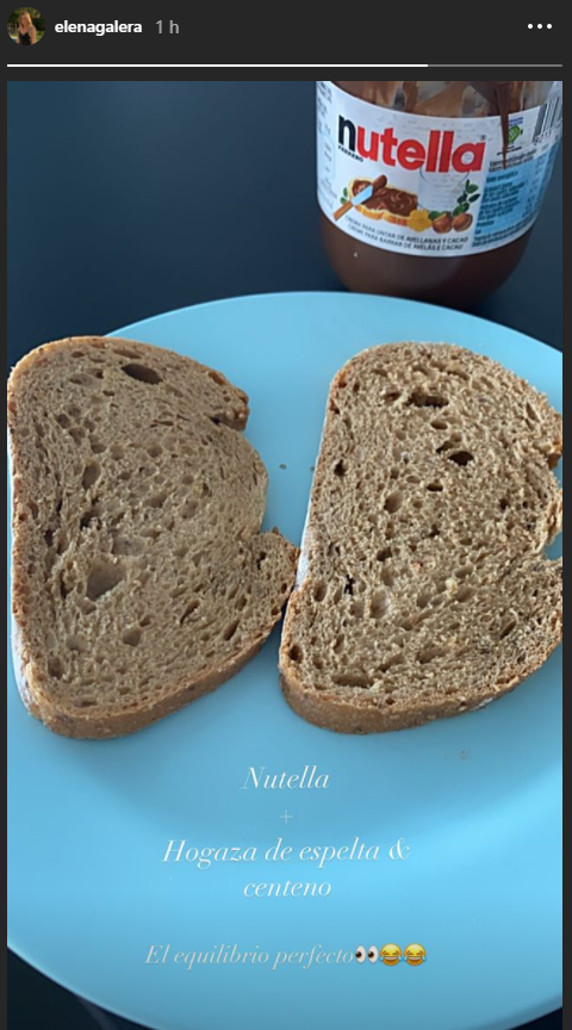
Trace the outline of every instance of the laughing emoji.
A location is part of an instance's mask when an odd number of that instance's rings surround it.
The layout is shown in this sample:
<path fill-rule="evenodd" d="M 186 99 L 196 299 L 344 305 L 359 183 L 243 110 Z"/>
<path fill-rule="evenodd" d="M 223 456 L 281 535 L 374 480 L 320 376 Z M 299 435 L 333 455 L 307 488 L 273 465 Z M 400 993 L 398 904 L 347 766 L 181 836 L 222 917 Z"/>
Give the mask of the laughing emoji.
<path fill-rule="evenodd" d="M 384 945 L 380 950 L 380 956 L 381 960 L 385 965 L 394 966 L 398 964 L 402 956 L 402 952 L 400 947 L 392 942 Z"/>
<path fill-rule="evenodd" d="M 404 951 L 404 957 L 408 965 L 417 966 L 422 964 L 426 957 L 426 951 L 422 945 L 414 943 L 407 946 Z"/>

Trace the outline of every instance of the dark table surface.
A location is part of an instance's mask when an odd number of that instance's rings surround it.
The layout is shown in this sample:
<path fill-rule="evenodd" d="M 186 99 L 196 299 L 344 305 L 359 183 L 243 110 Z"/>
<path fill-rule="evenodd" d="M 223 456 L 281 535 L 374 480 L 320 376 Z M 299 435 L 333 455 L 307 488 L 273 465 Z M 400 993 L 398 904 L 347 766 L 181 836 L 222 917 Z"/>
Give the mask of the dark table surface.
<path fill-rule="evenodd" d="M 313 82 L 107 82 L 9 83 L 8 94 L 8 364 L 36 345 L 68 335 L 103 333 L 160 312 L 222 297 L 274 291 L 340 289 L 320 243 L 315 195 Z M 521 264 L 507 283 L 475 310 L 479 315 L 527 333 L 555 347 L 562 347 L 562 172 L 559 160 L 536 227 Z M 86 1005 L 9 954 L 10 1030 L 26 1030 L 41 1023 L 43 1030 L 93 1030 L 98 1025 L 109 1030 L 134 1026 Z M 536 1030 L 560 1030 L 561 1013 L 554 1013 L 528 1026 Z"/>

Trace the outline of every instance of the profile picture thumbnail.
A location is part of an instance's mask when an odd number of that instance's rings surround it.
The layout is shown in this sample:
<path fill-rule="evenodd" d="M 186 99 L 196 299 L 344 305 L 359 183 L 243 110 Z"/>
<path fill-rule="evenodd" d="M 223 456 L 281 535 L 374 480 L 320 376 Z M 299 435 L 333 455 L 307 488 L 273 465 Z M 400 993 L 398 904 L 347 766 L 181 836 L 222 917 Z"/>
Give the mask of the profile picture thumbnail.
<path fill-rule="evenodd" d="M 10 37 L 16 44 L 24 46 L 30 46 L 36 44 L 43 37 L 45 30 L 45 24 L 43 16 L 37 9 L 30 7 L 19 7 L 13 10 L 9 18 L 7 27 Z"/>

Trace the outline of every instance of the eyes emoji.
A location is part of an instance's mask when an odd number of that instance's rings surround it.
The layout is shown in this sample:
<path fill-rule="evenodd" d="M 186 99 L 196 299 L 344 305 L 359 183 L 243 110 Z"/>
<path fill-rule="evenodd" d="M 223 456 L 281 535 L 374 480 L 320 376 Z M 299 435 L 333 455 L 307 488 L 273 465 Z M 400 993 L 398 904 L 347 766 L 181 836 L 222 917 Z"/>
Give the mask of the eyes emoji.
<path fill-rule="evenodd" d="M 373 946 L 366 950 L 365 946 L 359 946 L 355 952 L 355 957 L 357 962 L 362 963 L 369 959 L 370 962 L 375 963 L 379 957 L 379 951 L 377 947 Z"/>

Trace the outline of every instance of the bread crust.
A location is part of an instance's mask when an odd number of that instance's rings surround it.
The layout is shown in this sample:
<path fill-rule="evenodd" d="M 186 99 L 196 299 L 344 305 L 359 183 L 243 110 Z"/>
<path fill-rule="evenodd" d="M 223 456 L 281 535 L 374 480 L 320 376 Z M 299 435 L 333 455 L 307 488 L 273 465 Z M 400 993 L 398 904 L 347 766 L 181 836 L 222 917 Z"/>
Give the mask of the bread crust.
<path fill-rule="evenodd" d="M 35 695 L 29 685 L 25 674 L 21 636 L 16 623 L 16 630 L 12 636 L 12 649 L 15 678 L 21 698 L 30 713 L 57 734 L 79 739 L 103 739 L 124 736 L 147 727 L 214 690 L 241 670 L 261 649 L 272 627 L 257 640 L 226 664 L 214 667 L 201 676 L 189 682 L 181 680 L 171 688 L 167 696 L 160 699 L 147 708 L 132 712 L 125 710 L 112 711 L 94 718 L 72 708 L 55 708 Z"/>
<path fill-rule="evenodd" d="M 135 348 L 141 357 L 157 355 L 158 351 L 189 363 L 206 374 L 214 370 L 190 358 L 184 358 L 172 351 L 122 337 L 106 337 L 85 335 L 65 338 L 43 344 L 24 355 L 14 367 L 8 380 L 7 390 L 8 428 L 11 429 L 11 407 L 14 403 L 21 378 L 52 355 L 62 350 L 94 344 L 96 345 L 103 340 Z M 216 371 L 217 381 L 226 386 L 232 391 L 237 403 L 236 409 L 232 414 L 227 423 L 232 429 L 243 430 L 247 423 L 250 412 L 247 393 L 234 386 L 221 372 Z"/>
<path fill-rule="evenodd" d="M 419 727 L 437 719 L 450 718 L 482 708 L 502 696 L 511 692 L 541 667 L 560 644 L 562 637 L 562 624 L 560 619 L 558 632 L 546 644 L 546 652 L 524 669 L 513 670 L 510 678 L 495 690 L 490 690 L 478 700 L 469 701 L 461 706 L 452 702 L 443 701 L 425 706 L 423 710 L 402 712 L 392 716 L 375 704 L 356 706 L 332 694 L 308 690 L 291 668 L 281 672 L 280 681 L 283 694 L 288 703 L 297 714 L 315 726 L 340 733 L 361 735 Z"/>

